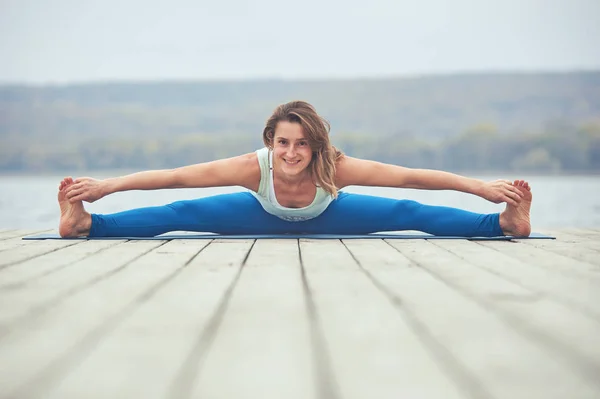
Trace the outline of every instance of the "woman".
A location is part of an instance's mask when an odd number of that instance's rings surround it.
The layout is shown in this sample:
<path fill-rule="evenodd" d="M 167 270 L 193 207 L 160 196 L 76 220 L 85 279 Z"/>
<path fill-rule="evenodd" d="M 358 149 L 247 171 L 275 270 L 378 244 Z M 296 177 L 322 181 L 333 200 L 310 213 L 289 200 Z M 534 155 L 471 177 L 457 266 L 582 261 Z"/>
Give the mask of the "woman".
<path fill-rule="evenodd" d="M 61 212 L 59 230 L 61 237 L 90 236 L 153 236 L 172 231 L 196 231 L 226 234 L 271 234 L 304 233 L 361 234 L 384 231 L 417 230 L 437 235 L 470 236 L 528 236 L 530 232 L 529 211 L 532 197 L 528 183 L 522 180 L 485 182 L 441 171 L 413 169 L 350 157 L 341 153 L 329 142 L 329 125 L 307 102 L 295 101 L 277 107 L 263 131 L 264 148 L 250 154 L 168 170 L 147 171 L 105 180 L 65 178 L 60 184 L 58 196 Z M 109 215 L 88 214 L 81 201 L 93 202 L 105 196 L 120 191 L 210 187 L 241 186 L 251 191 L 176 202 L 164 206 L 141 208 Z M 345 193 L 338 190 L 351 185 L 396 187 L 437 190 L 456 190 L 477 195 L 494 203 L 507 202 L 503 213 L 479 214 L 453 208 L 425 205 L 412 201 Z"/>

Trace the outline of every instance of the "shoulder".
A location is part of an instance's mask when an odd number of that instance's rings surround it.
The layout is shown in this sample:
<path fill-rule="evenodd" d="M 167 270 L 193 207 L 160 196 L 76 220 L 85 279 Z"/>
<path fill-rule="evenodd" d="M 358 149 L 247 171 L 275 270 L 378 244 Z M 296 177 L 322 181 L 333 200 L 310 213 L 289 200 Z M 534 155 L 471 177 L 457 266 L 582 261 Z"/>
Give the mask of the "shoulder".
<path fill-rule="evenodd" d="M 372 161 L 352 157 L 345 155 L 337 160 L 336 165 L 335 182 L 338 189 L 351 185 L 358 185 L 364 180 L 364 176 L 371 174 L 374 166 Z"/>
<path fill-rule="evenodd" d="M 370 186 L 381 186 L 385 187 L 401 185 L 406 175 L 408 169 L 398 166 L 375 161 L 343 156 L 336 164 L 336 175 L 335 179 L 338 189 L 351 185 Z"/>
<path fill-rule="evenodd" d="M 255 153 L 249 153 L 243 155 L 180 167 L 172 170 L 172 176 L 178 187 L 207 187 L 230 186 L 242 186 L 251 189 L 257 187 L 260 180 L 260 167 Z"/>
<path fill-rule="evenodd" d="M 258 187 L 261 173 L 257 153 L 253 152 L 211 162 L 214 166 L 212 169 L 213 173 L 221 178 L 230 185 L 239 185 L 253 190 Z"/>
<path fill-rule="evenodd" d="M 258 191 L 261 179 L 261 175 L 260 156 L 262 149 L 254 152 L 238 156 L 236 160 L 237 166 L 236 164 L 235 170 L 240 173 L 241 181 L 240 185 L 253 191 Z"/>
<path fill-rule="evenodd" d="M 246 175 L 254 175 L 259 176 L 260 174 L 259 156 L 256 152 L 252 152 L 235 157 L 229 159 L 232 169 L 241 174 Z"/>

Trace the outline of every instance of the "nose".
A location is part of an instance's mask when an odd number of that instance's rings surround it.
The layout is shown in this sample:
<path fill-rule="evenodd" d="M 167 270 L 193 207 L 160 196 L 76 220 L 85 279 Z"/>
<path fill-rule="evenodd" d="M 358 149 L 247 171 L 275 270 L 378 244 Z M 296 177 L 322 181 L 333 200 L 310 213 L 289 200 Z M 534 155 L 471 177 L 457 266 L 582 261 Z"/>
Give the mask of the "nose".
<path fill-rule="evenodd" d="M 296 145 L 292 144 L 288 147 L 287 154 L 285 154 L 289 157 L 291 157 L 295 156 L 296 152 L 295 146 Z"/>

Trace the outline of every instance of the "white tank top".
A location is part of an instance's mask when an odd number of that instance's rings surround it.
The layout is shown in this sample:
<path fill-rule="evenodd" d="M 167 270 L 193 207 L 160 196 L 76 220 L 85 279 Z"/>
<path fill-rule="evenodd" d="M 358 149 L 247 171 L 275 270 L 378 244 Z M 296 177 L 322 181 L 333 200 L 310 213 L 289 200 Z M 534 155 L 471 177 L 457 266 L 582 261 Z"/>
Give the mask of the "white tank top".
<path fill-rule="evenodd" d="M 266 147 L 256 151 L 261 172 L 259 188 L 257 193 L 250 191 L 261 204 L 265 211 L 286 221 L 301 221 L 315 218 L 323 212 L 333 200 L 333 196 L 318 186 L 314 200 L 310 205 L 302 208 L 289 208 L 281 206 L 277 201 L 274 189 L 273 180 L 273 167 L 272 152 Z"/>

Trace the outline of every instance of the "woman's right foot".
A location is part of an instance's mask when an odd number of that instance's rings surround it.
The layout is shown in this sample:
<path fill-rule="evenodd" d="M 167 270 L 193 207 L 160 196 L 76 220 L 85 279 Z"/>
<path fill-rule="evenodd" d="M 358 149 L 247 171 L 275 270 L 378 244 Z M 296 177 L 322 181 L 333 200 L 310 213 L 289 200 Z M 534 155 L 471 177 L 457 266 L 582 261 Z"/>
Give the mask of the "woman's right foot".
<path fill-rule="evenodd" d="M 531 189 L 526 181 L 521 180 L 517 180 L 512 184 L 522 193 L 522 199 L 516 206 L 507 204 L 505 211 L 500 214 L 500 226 L 505 236 L 525 237 L 529 236 L 531 232 L 530 215 L 530 211 L 532 200 L 532 196 Z"/>
<path fill-rule="evenodd" d="M 78 201 L 71 203 L 66 196 L 66 189 L 73 183 L 73 179 L 70 176 L 61 181 L 59 187 L 58 198 L 61 214 L 59 226 L 59 233 L 61 237 L 68 238 L 84 236 L 88 236 L 91 228 L 91 215 L 85 211 L 82 201 Z"/>

